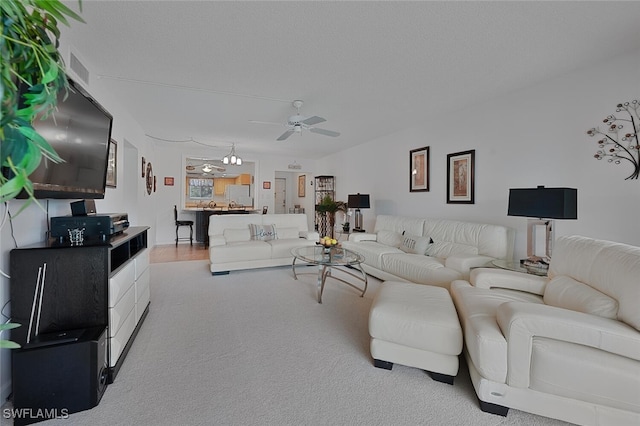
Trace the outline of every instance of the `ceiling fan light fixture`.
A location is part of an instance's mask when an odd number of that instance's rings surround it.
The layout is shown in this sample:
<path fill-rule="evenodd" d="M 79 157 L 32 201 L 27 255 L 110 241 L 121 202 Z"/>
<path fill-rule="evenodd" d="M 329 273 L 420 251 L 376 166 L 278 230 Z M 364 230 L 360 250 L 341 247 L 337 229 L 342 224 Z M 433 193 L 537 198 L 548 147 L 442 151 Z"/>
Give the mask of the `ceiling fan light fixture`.
<path fill-rule="evenodd" d="M 228 165 L 229 163 L 229 158 L 230 157 L 226 156 L 222 159 L 223 164 Z"/>
<path fill-rule="evenodd" d="M 206 164 L 202 167 L 202 171 L 206 173 L 210 173 L 213 169 L 207 164 Z"/>

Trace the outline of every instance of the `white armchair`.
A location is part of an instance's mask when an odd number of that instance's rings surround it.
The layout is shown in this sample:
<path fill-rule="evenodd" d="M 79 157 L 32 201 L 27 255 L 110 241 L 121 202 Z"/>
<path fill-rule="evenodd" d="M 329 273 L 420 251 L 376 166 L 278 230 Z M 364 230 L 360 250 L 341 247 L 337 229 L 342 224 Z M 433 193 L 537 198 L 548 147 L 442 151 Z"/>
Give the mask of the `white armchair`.
<path fill-rule="evenodd" d="M 622 244 L 575 236 L 558 238 L 547 278 L 504 270 L 481 268 L 472 272 L 469 282 L 461 280 L 452 283 L 451 290 L 464 333 L 465 353 L 471 376 L 482 410 L 506 416 L 509 407 L 584 425 L 625 424 L 640 424 L 640 279 L 640 248 Z"/>

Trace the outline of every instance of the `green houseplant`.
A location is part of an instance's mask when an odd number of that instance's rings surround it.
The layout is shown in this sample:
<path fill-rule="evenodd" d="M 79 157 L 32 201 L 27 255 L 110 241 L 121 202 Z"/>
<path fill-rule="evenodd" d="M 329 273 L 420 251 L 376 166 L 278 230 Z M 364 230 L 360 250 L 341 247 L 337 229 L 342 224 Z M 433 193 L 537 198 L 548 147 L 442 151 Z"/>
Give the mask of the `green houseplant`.
<path fill-rule="evenodd" d="M 335 216 L 338 211 L 347 212 L 348 208 L 346 202 L 333 200 L 330 195 L 326 195 L 316 207 L 316 211 L 321 214 L 325 215 L 328 221 L 328 229 L 321 230 L 325 235 L 329 235 L 333 238 L 334 234 Z"/>
<path fill-rule="evenodd" d="M 28 176 L 39 166 L 43 156 L 57 163 L 62 160 L 43 137 L 35 131 L 32 124 L 38 115 L 46 116 L 56 108 L 58 91 L 68 88 L 64 62 L 58 50 L 60 33 L 58 23 L 69 25 L 67 17 L 84 23 L 83 19 L 59 0 L 2 0 L 0 4 L 0 52 L 2 64 L 0 86 L 1 104 L 0 127 L 0 165 L 11 170 L 10 176 L 6 177 L 0 173 L 0 201 L 4 202 L 14 198 L 24 189 L 33 201 L 33 185 Z M 21 93 L 20 88 L 25 86 L 29 88 L 26 93 Z"/>
<path fill-rule="evenodd" d="M 20 345 L 12 341 L 0 339 L 0 348 L 7 348 L 11 349 L 20 348 Z M 6 330 L 16 328 L 20 326 L 20 324 L 12 323 L 8 323 L 4 324 L 0 324 L 0 333 Z"/>

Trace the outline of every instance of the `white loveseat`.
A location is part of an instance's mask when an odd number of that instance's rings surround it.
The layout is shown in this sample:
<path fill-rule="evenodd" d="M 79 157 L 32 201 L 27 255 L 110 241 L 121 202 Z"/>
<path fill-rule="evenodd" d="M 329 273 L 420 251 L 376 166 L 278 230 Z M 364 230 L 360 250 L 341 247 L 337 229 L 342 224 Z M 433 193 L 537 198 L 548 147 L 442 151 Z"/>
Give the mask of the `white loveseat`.
<path fill-rule="evenodd" d="M 584 425 L 640 425 L 640 248 L 623 244 L 572 236 L 559 238 L 556 242 L 547 278 L 503 270 L 481 268 L 472 270 L 470 281 L 454 281 L 450 289 L 464 333 L 464 351 L 473 384 L 483 410 L 506 416 L 508 407 Z"/>
<path fill-rule="evenodd" d="M 406 217 L 378 214 L 373 233 L 352 233 L 343 247 L 364 255 L 365 262 L 361 265 L 364 271 L 383 280 L 411 282 L 448 288 L 452 281 L 469 277 L 470 268 L 483 266 L 496 259 L 508 259 L 512 258 L 514 234 L 511 229 L 503 226 L 436 219 Z"/>
<path fill-rule="evenodd" d="M 237 215 L 210 215 L 208 233 L 209 237 L 210 267 L 212 274 L 227 273 L 232 270 L 277 266 L 291 264 L 293 259 L 291 252 L 292 248 L 308 245 L 313 245 L 320 239 L 317 232 L 308 230 L 307 216 L 303 214 L 269 214 L 265 215 L 251 214 L 239 214 Z"/>

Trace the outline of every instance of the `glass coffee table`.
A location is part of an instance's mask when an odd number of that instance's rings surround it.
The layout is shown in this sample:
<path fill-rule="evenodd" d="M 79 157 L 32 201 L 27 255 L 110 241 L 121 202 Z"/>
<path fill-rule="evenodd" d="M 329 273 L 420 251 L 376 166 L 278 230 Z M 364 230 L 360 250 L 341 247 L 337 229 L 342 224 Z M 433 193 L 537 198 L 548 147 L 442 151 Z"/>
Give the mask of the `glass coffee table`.
<path fill-rule="evenodd" d="M 322 246 L 307 246 L 295 248 L 291 250 L 293 256 L 292 269 L 294 277 L 297 281 L 296 264 L 297 260 L 318 266 L 317 283 L 317 297 L 318 303 L 322 303 L 322 296 L 327 276 L 346 284 L 361 292 L 360 298 L 364 296 L 368 285 L 366 273 L 361 269 L 361 263 L 365 261 L 363 256 L 350 250 L 335 247 L 328 249 Z M 334 276 L 333 271 L 338 271 L 354 278 L 364 283 L 363 289 L 341 278 Z M 356 270 L 359 274 L 352 272 Z M 344 267 L 339 269 L 336 267 Z"/>

